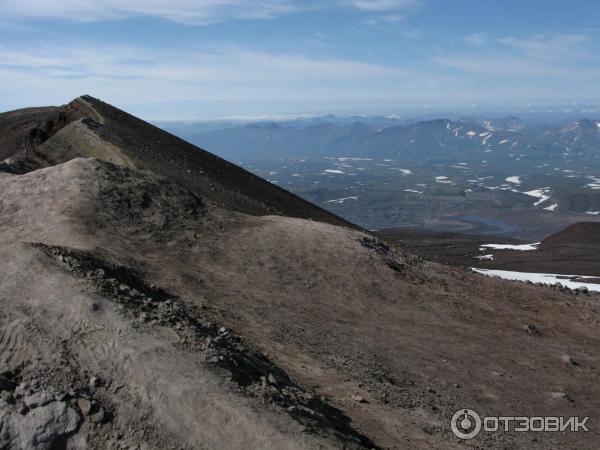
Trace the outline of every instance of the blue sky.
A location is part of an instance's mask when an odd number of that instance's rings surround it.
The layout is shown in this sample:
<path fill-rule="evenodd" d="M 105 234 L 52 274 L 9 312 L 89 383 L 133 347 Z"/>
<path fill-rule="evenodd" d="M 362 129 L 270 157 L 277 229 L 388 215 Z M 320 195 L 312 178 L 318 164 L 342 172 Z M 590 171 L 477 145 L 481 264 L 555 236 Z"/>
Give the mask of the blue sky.
<path fill-rule="evenodd" d="M 148 119 L 182 119 L 220 117 L 272 117 L 307 114 L 396 113 L 408 110 L 520 108 L 573 103 L 600 104 L 600 1 L 477 0 L 105 0 L 0 0 L 0 110 L 43 104 L 61 104 L 86 92 Z"/>

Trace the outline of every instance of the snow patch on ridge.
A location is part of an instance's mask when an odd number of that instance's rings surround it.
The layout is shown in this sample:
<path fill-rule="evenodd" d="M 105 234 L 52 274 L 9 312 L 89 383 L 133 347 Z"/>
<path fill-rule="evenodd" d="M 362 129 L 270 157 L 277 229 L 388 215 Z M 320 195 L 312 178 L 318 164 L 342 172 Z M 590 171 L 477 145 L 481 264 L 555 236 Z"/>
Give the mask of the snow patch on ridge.
<path fill-rule="evenodd" d="M 538 242 L 530 244 L 520 244 L 516 245 L 506 244 L 483 244 L 480 249 L 482 252 L 484 248 L 490 248 L 502 250 L 513 250 L 526 251 L 537 250 L 537 246 L 541 244 L 541 242 Z"/>
<path fill-rule="evenodd" d="M 343 204 L 345 201 L 350 200 L 358 200 L 358 197 L 354 196 L 350 196 L 352 197 L 348 197 L 326 201 L 323 203 L 328 203 Z"/>
<path fill-rule="evenodd" d="M 541 283 L 547 285 L 554 285 L 558 283 L 571 289 L 587 288 L 590 291 L 600 292 L 600 284 L 587 282 L 573 281 L 574 280 L 595 279 L 599 279 L 599 277 L 572 275 L 551 274 L 539 273 L 520 272 L 499 270 L 488 269 L 472 268 L 472 270 L 478 273 L 493 277 L 516 281 L 529 281 L 533 283 Z"/>
<path fill-rule="evenodd" d="M 550 188 L 546 187 L 547 188 L 542 188 L 531 190 L 532 191 L 523 192 L 523 194 L 534 197 L 539 199 L 538 201 L 534 203 L 534 206 L 537 206 L 551 198 L 551 196 L 547 195 L 550 191 Z"/>

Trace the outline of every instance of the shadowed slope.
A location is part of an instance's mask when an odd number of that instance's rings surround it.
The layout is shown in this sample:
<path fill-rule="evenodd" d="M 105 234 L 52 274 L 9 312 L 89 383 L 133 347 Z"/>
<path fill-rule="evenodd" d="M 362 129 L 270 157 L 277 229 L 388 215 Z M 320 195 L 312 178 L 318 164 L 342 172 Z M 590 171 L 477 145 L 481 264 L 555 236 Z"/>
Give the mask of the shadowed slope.
<path fill-rule="evenodd" d="M 255 215 L 280 215 L 317 220 L 337 225 L 356 226 L 255 175 L 210 153 L 196 147 L 150 124 L 90 96 L 82 96 L 63 107 L 11 112 L 0 118 L 0 130 L 13 129 L 12 137 L 6 139 L 4 158 L 11 157 L 11 164 L 8 170 L 21 173 L 41 167 L 61 163 L 77 157 L 92 157 L 119 164 L 150 171 L 168 177 L 197 194 L 229 209 Z M 61 128 L 57 127 L 48 117 L 58 114 L 61 118 Z M 19 141 L 32 142 L 36 145 L 16 145 Z M 40 137 L 36 140 L 28 139 L 30 134 Z"/>
<path fill-rule="evenodd" d="M 570 226 L 556 234 L 550 236 L 543 240 L 541 244 L 541 249 L 556 246 L 576 246 L 587 248 L 600 246 L 600 223 L 596 222 L 580 222 Z"/>
<path fill-rule="evenodd" d="M 14 155 L 19 152 L 36 145 L 44 141 L 66 124 L 67 119 L 61 107 L 43 107 L 41 108 L 29 108 L 10 112 L 0 113 L 0 162 L 5 159 Z"/>

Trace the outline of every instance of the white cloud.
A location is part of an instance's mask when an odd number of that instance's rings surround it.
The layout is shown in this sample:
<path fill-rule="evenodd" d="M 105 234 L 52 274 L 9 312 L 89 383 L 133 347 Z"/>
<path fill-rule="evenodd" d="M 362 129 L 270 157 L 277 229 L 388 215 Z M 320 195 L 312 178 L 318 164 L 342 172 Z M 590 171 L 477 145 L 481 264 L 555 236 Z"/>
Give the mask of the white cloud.
<path fill-rule="evenodd" d="M 435 62 L 443 66 L 450 67 L 469 73 L 479 75 L 487 75 L 502 78 L 510 77 L 515 78 L 528 78 L 537 79 L 544 83 L 550 79 L 561 80 L 569 82 L 587 80 L 592 80 L 600 76 L 600 68 L 595 68 L 571 66 L 558 66 L 545 61 L 518 56 L 508 56 L 504 54 L 496 54 L 492 53 L 480 54 L 445 54 L 434 57 Z"/>
<path fill-rule="evenodd" d="M 505 37 L 498 40 L 500 44 L 524 53 L 531 57 L 552 61 L 568 58 L 580 57 L 586 55 L 582 47 L 591 39 L 587 36 L 582 34 L 561 34 L 552 36 L 540 35 L 527 38 Z"/>
<path fill-rule="evenodd" d="M 0 46 L 0 67 L 17 72 L 26 71 L 47 77 L 62 77 L 66 76 L 129 79 L 133 78 L 192 82 L 215 81 L 243 81 L 247 82 L 283 79 L 314 80 L 342 80 L 401 76 L 403 72 L 396 68 L 343 59 L 313 59 L 300 54 L 276 54 L 250 50 L 231 45 L 223 44 L 207 48 L 189 49 L 182 51 L 168 49 L 164 50 L 127 46 L 114 47 L 92 46 L 73 46 L 61 48 L 56 46 Z"/>
<path fill-rule="evenodd" d="M 267 19 L 296 11 L 299 7 L 289 0 L 84 0 L 0 0 L 0 13 L 6 17 L 26 19 L 57 19 L 81 22 L 124 19 L 129 17 L 144 16 L 160 18 L 181 23 L 199 25 L 234 19 Z"/>
<path fill-rule="evenodd" d="M 580 34 L 539 35 L 522 38 L 508 37 L 497 39 L 483 33 L 474 33 L 462 39 L 474 48 L 463 51 L 447 51 L 439 48 L 433 60 L 438 64 L 472 74 L 500 77 L 527 78 L 537 79 L 542 83 L 551 79 L 570 82 L 595 79 L 600 73 L 600 69 L 595 58 L 591 40 L 588 36 Z"/>
<path fill-rule="evenodd" d="M 361 10 L 368 11 L 382 12 L 383 11 L 391 11 L 403 9 L 407 7 L 415 6 L 418 2 L 417 0 L 342 0 L 342 4 L 355 7 Z"/>
<path fill-rule="evenodd" d="M 230 108 L 219 113 L 237 113 L 239 104 L 254 103 L 254 109 L 259 110 L 269 104 L 292 102 L 308 105 L 312 102 L 328 102 L 332 104 L 359 99 L 365 100 L 380 95 L 381 86 L 393 86 L 402 83 L 407 74 L 398 68 L 345 59 L 320 59 L 292 53 L 268 53 L 221 43 L 210 48 L 188 48 L 184 50 L 159 49 L 126 46 L 116 47 L 73 44 L 69 46 L 49 45 L 28 46 L 20 45 L 9 46 L 0 44 L 0 110 L 17 106 L 61 103 L 84 93 L 88 93 L 124 104 L 175 102 L 196 102 L 198 109 L 208 115 L 207 105 L 217 105 L 221 108 Z"/>
<path fill-rule="evenodd" d="M 41 19 L 54 19 L 78 22 L 89 22 L 126 19 L 133 17 L 153 17 L 190 25 L 205 25 L 230 20 L 269 19 L 299 11 L 310 10 L 339 5 L 358 9 L 367 12 L 380 13 L 395 12 L 418 4 L 421 0 L 248 0 L 74 0 L 0 0 L 0 16 L 9 17 L 14 20 Z"/>
<path fill-rule="evenodd" d="M 404 20 L 404 16 L 400 14 L 388 14 L 382 15 L 374 16 L 369 18 L 364 22 L 370 25 L 395 24 Z"/>
<path fill-rule="evenodd" d="M 479 32 L 475 33 L 472 33 L 462 39 L 470 45 L 477 46 L 481 46 L 485 45 L 488 41 L 489 37 L 486 33 Z"/>

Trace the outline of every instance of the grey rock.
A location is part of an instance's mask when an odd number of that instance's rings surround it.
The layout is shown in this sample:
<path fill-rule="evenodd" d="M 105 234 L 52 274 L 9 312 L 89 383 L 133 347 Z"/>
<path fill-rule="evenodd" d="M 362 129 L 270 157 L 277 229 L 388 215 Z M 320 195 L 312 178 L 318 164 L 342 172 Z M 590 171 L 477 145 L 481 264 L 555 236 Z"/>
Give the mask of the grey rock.
<path fill-rule="evenodd" d="M 26 406 L 31 409 L 38 408 L 36 407 L 44 406 L 54 401 L 54 396 L 47 392 L 39 392 L 26 397 L 25 397 L 23 401 Z"/>
<path fill-rule="evenodd" d="M 359 395 L 353 395 L 352 398 L 355 401 L 359 403 L 367 403 L 366 399 L 363 397 Z"/>
<path fill-rule="evenodd" d="M 579 363 L 569 356 L 567 355 L 563 355 L 561 358 L 564 363 L 570 366 L 575 366 L 573 367 L 579 366 Z"/>
<path fill-rule="evenodd" d="M 18 397 L 22 397 L 28 395 L 28 386 L 26 383 L 22 383 L 18 385 L 15 390 L 15 395 Z"/>
<path fill-rule="evenodd" d="M 7 414 L 4 408 L 0 408 L 0 448 L 4 449 L 6 448 L 10 448 L 11 440 L 12 442 L 12 437 L 10 433 L 10 421 L 11 415 Z"/>
<path fill-rule="evenodd" d="M 93 405 L 91 401 L 89 399 L 83 398 L 79 398 L 77 401 L 78 406 L 84 416 L 88 416 L 91 413 Z"/>
<path fill-rule="evenodd" d="M 260 378 L 261 384 L 263 387 L 267 387 L 268 386 L 268 382 L 266 377 L 265 376 L 261 376 Z"/>
<path fill-rule="evenodd" d="M 97 412 L 96 412 L 90 416 L 90 420 L 94 423 L 99 424 L 104 422 L 105 420 L 105 412 L 103 408 L 99 407 Z"/>
<path fill-rule="evenodd" d="M 278 383 L 275 377 L 270 372 L 267 378 L 268 382 L 273 385 L 277 385 Z"/>
<path fill-rule="evenodd" d="M 2 391 L 1 396 L 0 394 L 0 399 L 2 399 L 5 403 L 10 405 L 14 405 L 16 401 L 13 395 L 10 391 Z"/>
<path fill-rule="evenodd" d="M 80 421 L 79 415 L 64 402 L 54 402 L 45 406 L 34 409 L 24 416 L 12 415 L 10 421 L 8 429 L 15 447 L 19 449 L 44 450 L 50 450 L 56 442 L 59 437 L 69 434 L 76 430 Z"/>

